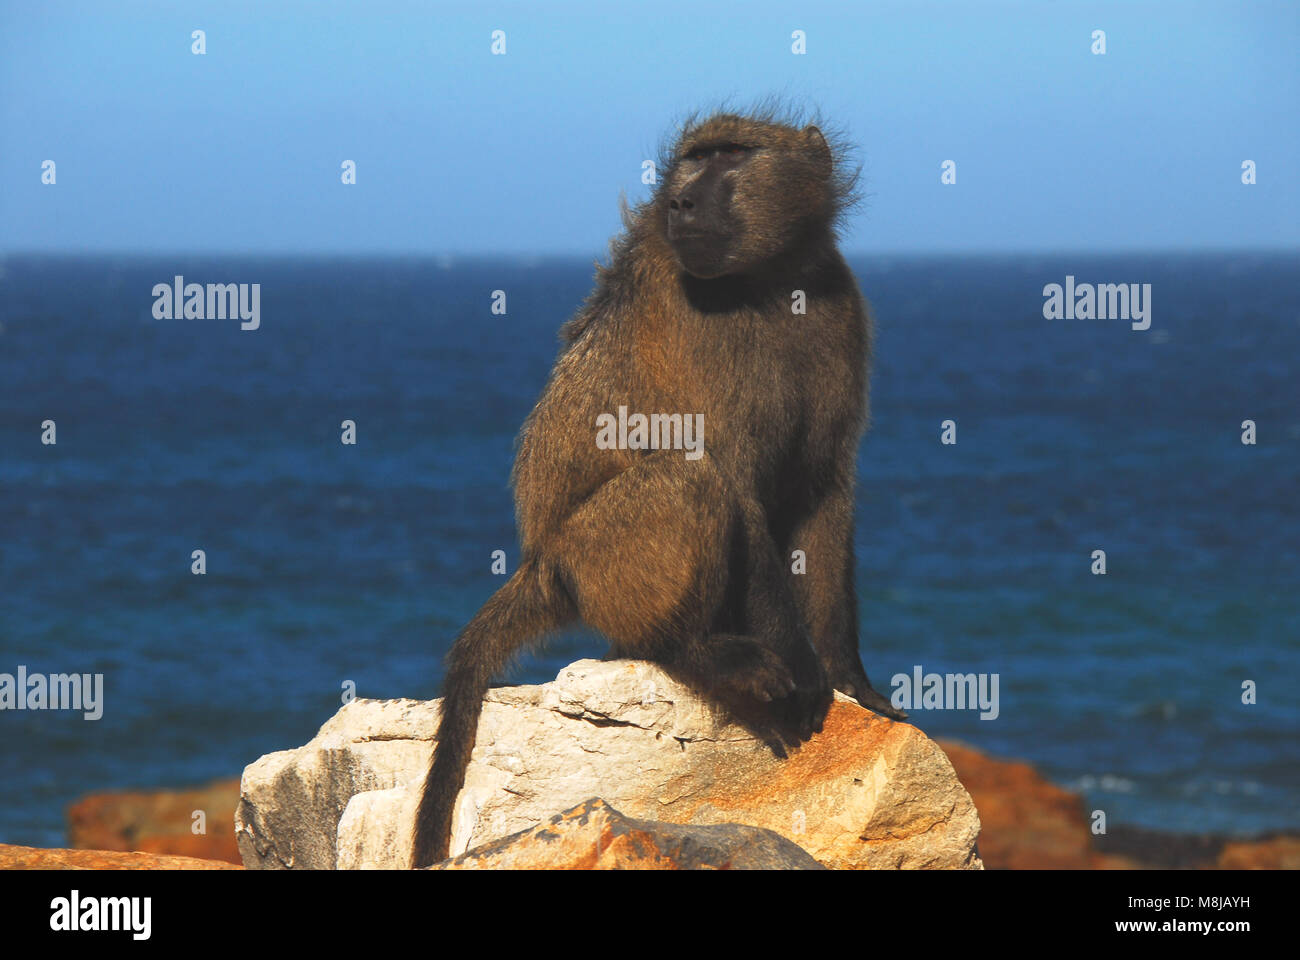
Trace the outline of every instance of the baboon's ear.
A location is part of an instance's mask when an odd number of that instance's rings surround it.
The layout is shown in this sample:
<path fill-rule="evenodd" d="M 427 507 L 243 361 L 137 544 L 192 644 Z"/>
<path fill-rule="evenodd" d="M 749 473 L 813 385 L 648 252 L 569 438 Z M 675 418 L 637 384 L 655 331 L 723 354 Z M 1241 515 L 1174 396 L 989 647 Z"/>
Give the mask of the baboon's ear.
<path fill-rule="evenodd" d="M 832 164 L 832 155 L 830 147 L 824 135 L 816 125 L 809 125 L 803 129 L 803 135 L 811 153 L 828 172 Z"/>

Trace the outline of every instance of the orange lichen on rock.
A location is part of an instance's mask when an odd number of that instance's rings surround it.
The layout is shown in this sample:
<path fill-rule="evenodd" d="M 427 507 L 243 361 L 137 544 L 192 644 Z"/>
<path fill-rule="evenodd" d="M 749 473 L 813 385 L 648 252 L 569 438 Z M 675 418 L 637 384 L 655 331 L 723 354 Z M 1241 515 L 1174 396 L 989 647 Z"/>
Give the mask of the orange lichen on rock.
<path fill-rule="evenodd" d="M 0 870 L 236 870 L 244 868 L 227 862 L 180 856 L 164 856 L 141 852 L 71 849 L 52 849 L 0 844 Z"/>
<path fill-rule="evenodd" d="M 796 845 L 773 832 L 739 824 L 685 826 L 630 819 L 596 797 L 554 816 L 547 823 L 486 844 L 435 866 L 431 869 L 566 869 L 681 870 L 700 869 L 821 869 L 818 863 Z"/>

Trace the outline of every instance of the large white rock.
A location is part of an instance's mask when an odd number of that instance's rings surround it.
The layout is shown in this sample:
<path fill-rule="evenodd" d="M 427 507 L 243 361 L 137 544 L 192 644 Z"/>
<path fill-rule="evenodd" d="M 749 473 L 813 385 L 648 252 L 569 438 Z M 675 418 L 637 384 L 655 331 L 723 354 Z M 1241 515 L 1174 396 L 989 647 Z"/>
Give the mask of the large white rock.
<path fill-rule="evenodd" d="M 821 733 L 783 760 L 748 732 L 717 717 L 697 696 L 645 661 L 580 661 L 565 667 L 551 684 L 494 688 L 486 698 L 475 749 L 455 814 L 451 855 L 529 828 L 592 797 L 600 797 L 629 817 L 678 823 L 740 823 L 776 830 L 830 867 L 981 868 L 975 847 L 980 820 L 941 748 L 914 727 L 874 715 L 838 693 Z M 384 868 L 408 866 L 417 798 L 432 751 L 440 701 L 356 700 L 345 706 L 301 748 L 266 755 L 244 770 L 235 825 L 242 857 L 247 868 Z"/>

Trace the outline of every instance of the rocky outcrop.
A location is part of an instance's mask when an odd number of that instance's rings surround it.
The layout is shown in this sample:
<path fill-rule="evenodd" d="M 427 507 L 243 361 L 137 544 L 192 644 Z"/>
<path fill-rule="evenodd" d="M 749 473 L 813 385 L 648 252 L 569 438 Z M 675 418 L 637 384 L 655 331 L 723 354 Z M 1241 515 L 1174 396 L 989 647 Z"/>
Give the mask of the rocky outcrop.
<path fill-rule="evenodd" d="M 990 756 L 962 742 L 939 740 L 979 811 L 982 827 L 979 844 L 981 858 L 988 869 L 1079 869 L 1102 870 L 1139 869 L 1300 869 L 1300 835 L 1282 832 L 1239 838 L 1210 834 L 1179 834 L 1111 822 L 1107 834 L 1093 835 L 1083 797 L 1051 783 L 1025 762 Z"/>
<path fill-rule="evenodd" d="M 1282 833 L 1244 838 L 1166 833 L 1112 824 L 1108 836 L 1092 837 L 1082 797 L 1049 782 L 1026 763 L 988 755 L 957 741 L 938 740 L 980 815 L 979 855 L 986 867 L 998 869 L 1136 869 L 1148 868 L 1233 869 L 1300 869 L 1300 835 Z M 105 851 L 139 850 L 161 855 L 180 855 L 238 862 L 232 825 L 240 793 L 239 779 L 218 781 L 205 787 L 162 791 L 91 794 L 69 808 L 69 845 L 95 850 L 87 856 L 98 857 Z M 194 809 L 207 812 L 208 834 L 195 836 L 190 830 Z M 154 861 L 130 857 L 118 861 L 124 869 L 138 863 L 147 868 Z M 38 851 L 41 856 L 81 856 L 73 851 Z"/>
<path fill-rule="evenodd" d="M 595 796 L 630 818 L 673 824 L 741 824 L 771 830 L 800 846 L 824 866 L 839 868 L 980 868 L 975 846 L 980 824 L 974 806 L 942 750 L 915 727 L 876 716 L 838 693 L 820 734 L 782 760 L 748 732 L 720 718 L 687 689 L 644 661 L 582 661 L 572 664 L 548 685 L 494 688 L 487 696 L 473 759 L 455 812 L 452 855 L 528 830 Z M 245 865 L 251 868 L 402 868 L 408 863 L 415 806 L 432 750 L 439 702 L 356 700 L 345 706 L 303 747 L 264 756 L 244 770 L 235 830 Z"/>
<path fill-rule="evenodd" d="M 941 745 L 979 811 L 982 828 L 979 842 L 980 854 L 987 869 L 1088 869 L 1101 866 L 1092 848 L 1092 838 L 1081 797 L 1047 781 L 1028 763 L 992 757 L 958 741 L 940 740 Z"/>
<path fill-rule="evenodd" d="M 1229 870 L 1251 869 L 1290 870 L 1300 870 L 1300 836 L 1289 834 L 1275 834 L 1254 839 L 1238 841 L 1232 840 L 1226 841 L 1215 862 L 1214 868 Z"/>
<path fill-rule="evenodd" d="M 627 818 L 600 799 L 592 799 L 551 818 L 542 825 L 481 846 L 437 865 L 433 869 L 588 869 L 653 870 L 826 869 L 798 846 L 771 830 L 736 824 L 708 825 L 678 825 Z"/>
<path fill-rule="evenodd" d="M 198 788 L 168 791 L 123 791 L 91 794 L 82 798 L 67 809 L 69 847 L 81 849 L 115 851 L 138 851 L 241 863 L 234 833 L 233 815 L 239 792 L 238 780 L 223 780 Z"/>
<path fill-rule="evenodd" d="M 163 856 L 139 852 L 72 849 L 50 849 L 0 844 L 0 870 L 237 870 L 243 868 L 227 862 L 180 856 Z"/>
<path fill-rule="evenodd" d="M 1107 834 L 1094 838 L 1094 848 L 1097 852 L 1094 868 L 1239 870 L 1244 869 L 1300 869 L 1300 835 L 1280 832 L 1248 837 L 1234 837 L 1211 834 L 1178 834 L 1132 826 L 1112 824 Z"/>

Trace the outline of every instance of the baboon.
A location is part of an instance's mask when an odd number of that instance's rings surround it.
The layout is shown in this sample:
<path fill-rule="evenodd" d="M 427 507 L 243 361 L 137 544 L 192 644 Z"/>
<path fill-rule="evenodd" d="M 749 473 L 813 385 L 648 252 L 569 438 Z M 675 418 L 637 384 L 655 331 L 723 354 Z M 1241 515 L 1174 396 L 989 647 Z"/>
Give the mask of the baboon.
<path fill-rule="evenodd" d="M 835 688 L 888 717 L 906 717 L 872 688 L 859 657 L 852 540 L 856 451 L 866 422 L 871 327 L 864 301 L 836 245 L 837 224 L 853 196 L 855 173 L 845 168 L 836 137 L 771 112 L 723 113 L 688 121 L 678 141 L 660 161 L 661 181 L 648 201 L 624 213 L 625 233 L 613 242 L 608 266 L 598 266 L 595 290 L 561 332 L 562 349 L 543 393 L 523 425 L 512 477 L 522 551 L 520 566 L 461 632 L 448 655 L 440 729 L 417 818 L 412 865 L 424 866 L 448 856 L 454 800 L 464 782 L 485 692 L 512 655 L 569 623 L 582 621 L 609 639 L 611 656 L 651 660 L 762 734 L 779 754 L 818 731 Z M 657 445 L 597 446 L 598 417 L 619 415 L 619 411 L 703 415 L 703 455 Z M 805 552 L 806 572 L 792 573 L 794 550 Z"/>

